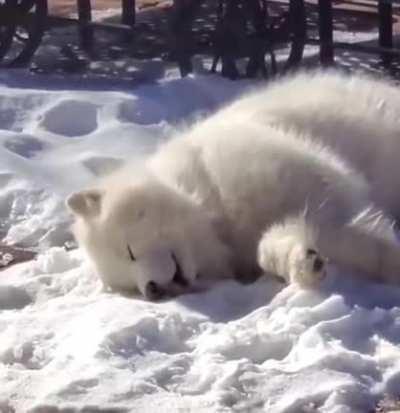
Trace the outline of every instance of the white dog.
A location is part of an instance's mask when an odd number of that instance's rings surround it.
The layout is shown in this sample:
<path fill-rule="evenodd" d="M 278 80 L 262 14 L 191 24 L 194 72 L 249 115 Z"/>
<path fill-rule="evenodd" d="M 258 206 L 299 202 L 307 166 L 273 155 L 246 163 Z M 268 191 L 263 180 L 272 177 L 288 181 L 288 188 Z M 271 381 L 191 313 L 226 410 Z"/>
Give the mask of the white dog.
<path fill-rule="evenodd" d="M 394 86 L 365 78 L 316 73 L 299 75 L 276 83 L 262 91 L 243 98 L 166 143 L 142 165 L 130 165 L 99 183 L 97 187 L 73 194 L 66 201 L 75 216 L 74 232 L 78 241 L 87 251 L 105 285 L 117 290 L 139 289 L 148 299 L 157 299 L 167 294 L 176 294 L 193 285 L 198 277 L 249 277 L 263 272 L 306 287 L 313 287 L 325 276 L 327 259 L 351 271 L 377 280 L 397 283 L 400 279 L 400 250 L 395 242 L 391 222 L 400 215 L 400 199 L 394 184 L 399 172 L 400 137 L 397 111 L 400 107 L 400 95 Z"/>

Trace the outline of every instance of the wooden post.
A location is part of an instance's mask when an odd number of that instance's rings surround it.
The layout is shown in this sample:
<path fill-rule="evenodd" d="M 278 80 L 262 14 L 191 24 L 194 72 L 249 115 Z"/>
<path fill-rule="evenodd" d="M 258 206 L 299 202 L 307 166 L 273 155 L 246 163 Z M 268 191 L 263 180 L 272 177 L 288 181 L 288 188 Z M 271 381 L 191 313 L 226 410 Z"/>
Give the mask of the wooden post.
<path fill-rule="evenodd" d="M 387 48 L 393 48 L 393 35 L 392 12 L 392 0 L 379 0 L 378 4 L 379 26 L 379 46 Z M 382 54 L 381 57 L 385 65 L 391 62 L 392 58 L 389 54 Z"/>
<path fill-rule="evenodd" d="M 320 47 L 320 60 L 323 65 L 331 65 L 334 61 L 333 36 L 333 17 L 332 0 L 318 0 L 319 16 L 319 25 Z"/>
<path fill-rule="evenodd" d="M 91 22 L 92 15 L 91 12 L 91 0 L 77 0 L 78 10 L 79 28 L 81 47 L 85 50 L 89 51 L 93 48 L 94 38 L 93 28 L 87 25 Z"/>
<path fill-rule="evenodd" d="M 126 25 L 133 26 L 134 26 L 135 22 L 136 15 L 135 10 L 135 0 L 122 0 L 122 23 Z"/>

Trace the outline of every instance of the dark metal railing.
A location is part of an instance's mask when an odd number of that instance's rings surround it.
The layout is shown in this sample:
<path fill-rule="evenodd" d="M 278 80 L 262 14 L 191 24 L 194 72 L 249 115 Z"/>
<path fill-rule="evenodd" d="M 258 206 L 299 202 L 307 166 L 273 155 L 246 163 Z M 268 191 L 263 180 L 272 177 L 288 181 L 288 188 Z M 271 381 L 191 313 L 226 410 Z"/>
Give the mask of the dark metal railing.
<path fill-rule="evenodd" d="M 383 60 L 388 61 L 394 56 L 400 56 L 400 49 L 395 47 L 393 39 L 393 9 L 400 4 L 400 0 L 376 0 L 377 23 L 379 27 L 379 42 L 374 45 L 340 42 L 335 41 L 333 34 L 335 11 L 335 2 L 331 0 L 318 0 L 311 3 L 304 0 L 174 0 L 170 11 L 168 40 L 171 53 L 178 63 L 183 76 L 192 71 L 191 56 L 196 49 L 193 28 L 204 7 L 208 5 L 208 12 L 217 16 L 214 32 L 210 36 L 210 47 L 208 51 L 214 54 L 213 71 L 220 65 L 223 75 L 233 78 L 240 76 L 235 61 L 240 57 L 248 57 L 248 63 L 245 74 L 251 76 L 259 74 L 266 76 L 279 70 L 288 70 L 298 65 L 302 61 L 304 45 L 317 43 L 320 47 L 320 60 L 323 65 L 330 65 L 334 60 L 336 48 L 382 55 Z M 133 33 L 136 29 L 135 0 L 121 0 L 121 23 L 92 22 L 92 0 L 77 0 L 78 19 L 56 17 L 48 15 L 48 0 L 3 0 L 0 4 L 0 59 L 8 65 L 23 65 L 29 62 L 40 43 L 48 24 L 77 24 L 79 29 L 81 45 L 84 50 L 91 50 L 94 44 L 96 27 Z M 309 7 L 317 7 L 318 21 L 318 29 L 315 34 L 311 36 L 307 22 L 307 11 Z M 277 65 L 274 51 L 285 46 L 289 48 L 288 58 L 283 65 Z"/>

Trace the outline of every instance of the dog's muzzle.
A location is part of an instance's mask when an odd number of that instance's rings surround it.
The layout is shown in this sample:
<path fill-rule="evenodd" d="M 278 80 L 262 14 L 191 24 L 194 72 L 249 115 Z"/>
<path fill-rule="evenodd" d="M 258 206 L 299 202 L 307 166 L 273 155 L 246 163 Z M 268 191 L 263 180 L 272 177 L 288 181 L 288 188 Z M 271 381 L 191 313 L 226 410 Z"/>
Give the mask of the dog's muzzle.
<path fill-rule="evenodd" d="M 175 295 L 183 288 L 188 287 L 189 283 L 185 277 L 181 266 L 175 254 L 172 252 L 171 257 L 175 265 L 175 271 L 172 280 L 172 284 L 169 289 L 168 286 L 164 287 L 155 281 L 149 281 L 146 285 L 144 294 L 146 298 L 152 301 L 157 301 L 164 298 L 168 295 Z"/>

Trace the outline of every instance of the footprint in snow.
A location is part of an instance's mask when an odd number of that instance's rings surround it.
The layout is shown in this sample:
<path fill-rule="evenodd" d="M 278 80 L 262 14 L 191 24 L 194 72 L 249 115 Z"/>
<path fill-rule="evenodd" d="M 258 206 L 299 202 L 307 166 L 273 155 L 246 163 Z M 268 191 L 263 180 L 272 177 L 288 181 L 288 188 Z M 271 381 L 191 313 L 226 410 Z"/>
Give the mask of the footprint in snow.
<path fill-rule="evenodd" d="M 73 100 L 63 100 L 49 110 L 44 114 L 40 124 L 41 127 L 51 133 L 68 137 L 78 137 L 90 134 L 96 130 L 98 126 L 97 115 L 98 106 L 89 102 Z"/>

